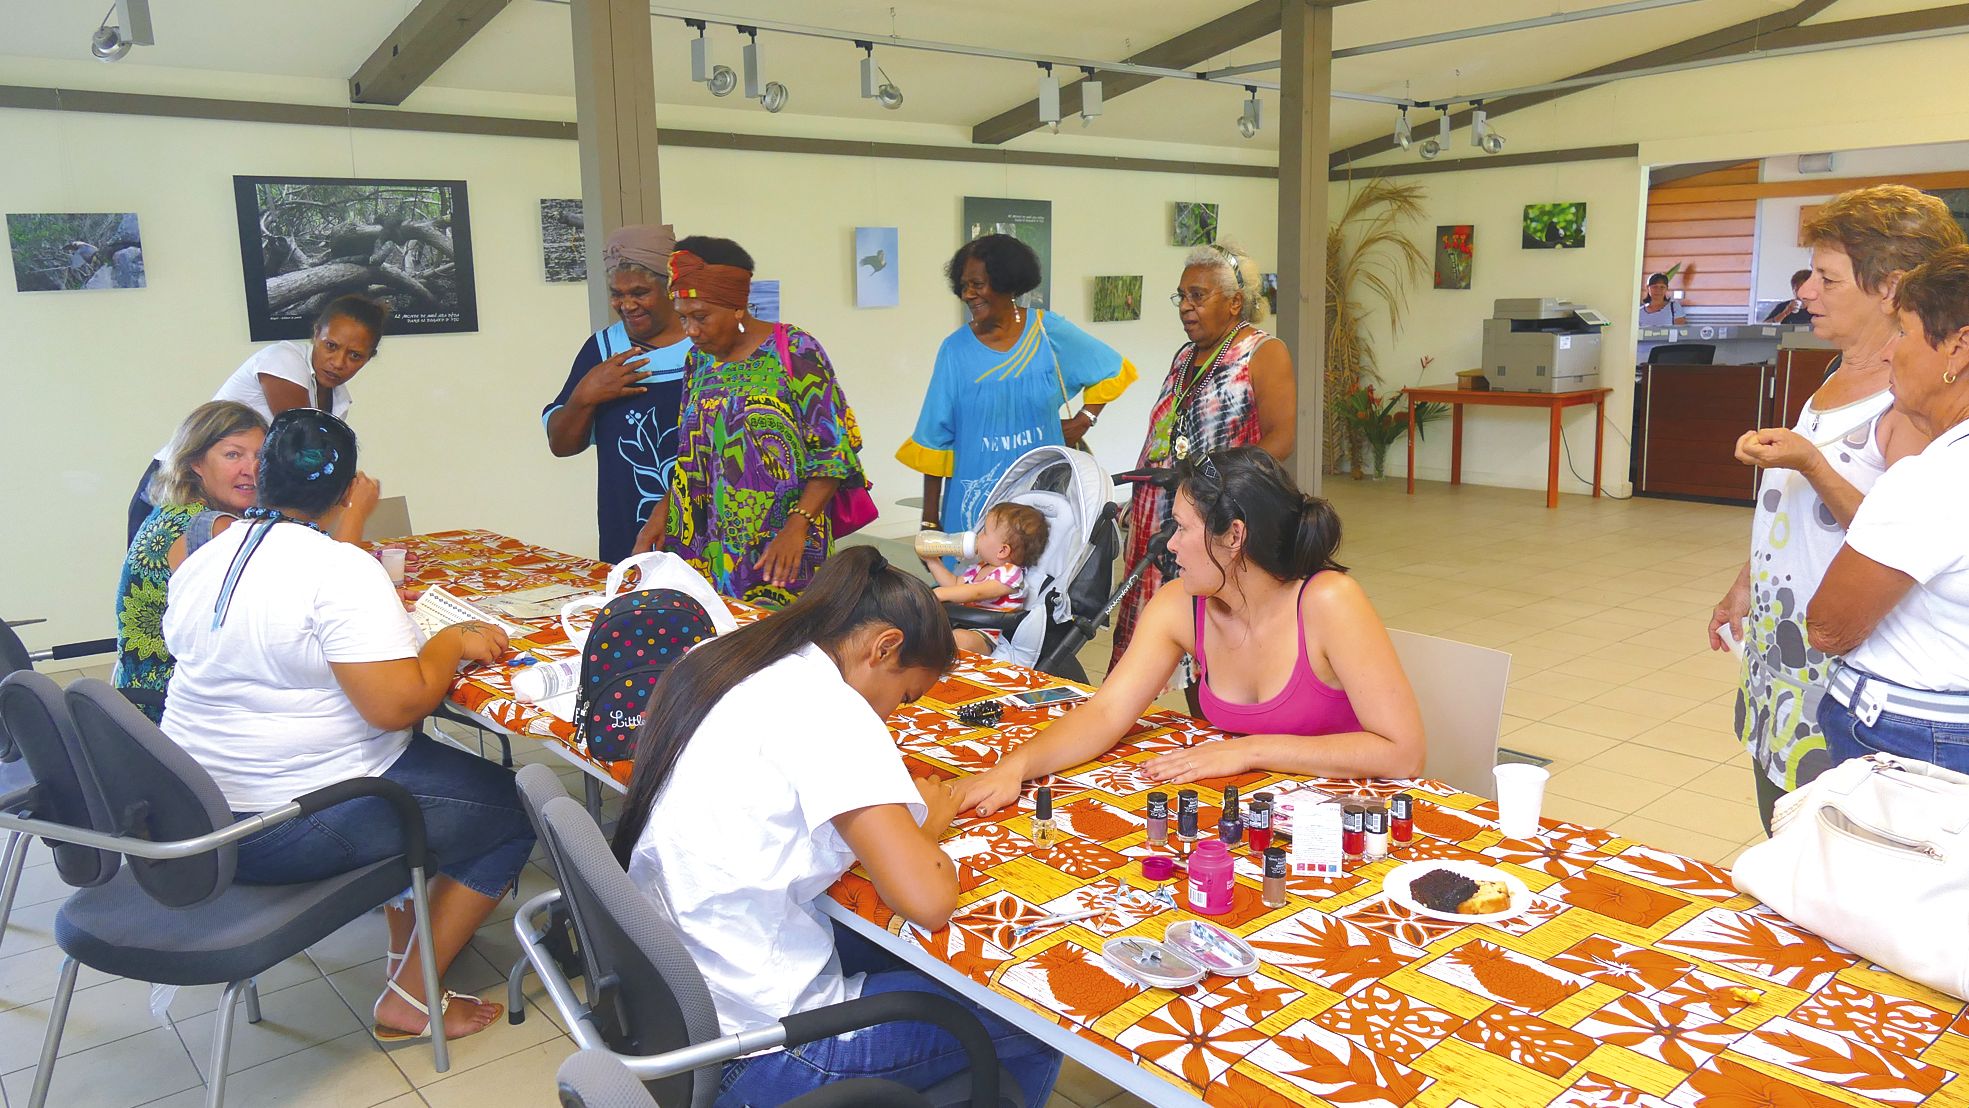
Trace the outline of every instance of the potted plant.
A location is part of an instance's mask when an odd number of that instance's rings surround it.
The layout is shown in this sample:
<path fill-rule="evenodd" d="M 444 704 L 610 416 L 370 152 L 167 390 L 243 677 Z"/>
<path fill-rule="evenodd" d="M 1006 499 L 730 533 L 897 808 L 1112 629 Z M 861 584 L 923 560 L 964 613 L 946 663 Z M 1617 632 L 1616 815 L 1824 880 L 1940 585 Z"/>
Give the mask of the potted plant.
<path fill-rule="evenodd" d="M 1408 431 L 1408 418 L 1404 396 L 1397 393 L 1385 399 L 1379 397 L 1371 386 L 1359 386 L 1341 397 L 1336 406 L 1347 429 L 1365 442 L 1370 452 L 1373 478 L 1384 478 L 1388 450 Z M 1448 405 L 1439 403 L 1416 404 L 1415 419 L 1418 438 L 1425 437 L 1426 425 L 1448 414 Z M 1358 464 L 1353 471 L 1357 480 L 1367 475 Z"/>

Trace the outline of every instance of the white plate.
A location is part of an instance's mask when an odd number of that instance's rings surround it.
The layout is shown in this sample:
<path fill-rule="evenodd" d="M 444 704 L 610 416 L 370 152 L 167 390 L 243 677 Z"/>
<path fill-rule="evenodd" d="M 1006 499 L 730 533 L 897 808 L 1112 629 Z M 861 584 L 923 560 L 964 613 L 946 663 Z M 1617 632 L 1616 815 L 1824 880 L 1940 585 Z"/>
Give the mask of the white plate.
<path fill-rule="evenodd" d="M 1533 894 L 1520 879 L 1492 866 L 1472 862 L 1452 861 L 1419 861 L 1407 863 L 1392 870 L 1383 880 L 1383 890 L 1388 899 L 1422 916 L 1448 921 L 1470 924 L 1493 922 L 1512 918 L 1523 914 L 1530 906 Z M 1510 892 L 1510 906 L 1507 910 L 1493 913 L 1468 915 L 1434 910 L 1420 903 L 1409 894 L 1410 882 L 1435 869 L 1446 869 L 1477 881 L 1502 881 Z"/>

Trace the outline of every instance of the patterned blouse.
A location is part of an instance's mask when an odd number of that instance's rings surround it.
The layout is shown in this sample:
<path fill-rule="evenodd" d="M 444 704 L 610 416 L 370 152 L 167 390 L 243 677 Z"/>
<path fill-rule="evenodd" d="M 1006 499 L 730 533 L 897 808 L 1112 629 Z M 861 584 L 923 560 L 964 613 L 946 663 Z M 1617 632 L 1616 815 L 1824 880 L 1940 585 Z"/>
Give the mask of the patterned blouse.
<path fill-rule="evenodd" d="M 112 683 L 117 686 L 165 693 L 174 668 L 174 660 L 166 650 L 161 629 L 171 571 L 166 555 L 177 540 L 197 528 L 187 545 L 194 549 L 210 537 L 212 525 L 223 513 L 211 512 L 205 504 L 164 505 L 153 508 L 130 545 L 117 585 L 118 658 Z"/>
<path fill-rule="evenodd" d="M 809 478 L 839 478 L 847 488 L 866 484 L 857 454 L 863 438 L 823 348 L 811 334 L 782 323 L 750 358 L 720 364 L 701 348 L 688 354 L 678 457 L 671 485 L 666 547 L 686 560 L 724 595 L 777 608 L 796 597 L 831 551 L 832 531 L 827 512 L 809 529 L 798 575 L 789 587 L 772 586 L 754 565 L 767 544 L 786 526 Z M 781 364 L 782 337 L 789 364 Z"/>

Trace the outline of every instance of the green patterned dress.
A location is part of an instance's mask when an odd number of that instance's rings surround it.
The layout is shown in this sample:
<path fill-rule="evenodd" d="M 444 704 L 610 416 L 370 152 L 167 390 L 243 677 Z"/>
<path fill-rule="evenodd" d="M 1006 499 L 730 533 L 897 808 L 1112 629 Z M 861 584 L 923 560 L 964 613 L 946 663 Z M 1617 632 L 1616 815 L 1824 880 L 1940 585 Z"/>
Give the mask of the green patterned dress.
<path fill-rule="evenodd" d="M 175 542 L 200 523 L 198 541 L 211 537 L 211 524 L 221 513 L 212 513 L 205 504 L 156 506 L 146 518 L 130 546 L 119 577 L 116 602 L 118 657 L 112 683 L 117 686 L 165 693 L 175 666 L 165 646 L 161 629 L 171 571 L 166 555 Z"/>
<path fill-rule="evenodd" d="M 831 551 L 832 535 L 826 512 L 808 532 L 798 574 L 789 587 L 773 586 L 754 565 L 766 545 L 784 528 L 809 478 L 839 478 L 845 488 L 866 484 L 857 455 L 862 437 L 823 348 L 811 335 L 788 325 L 783 326 L 788 365 L 781 365 L 780 343 L 769 337 L 750 358 L 720 364 L 699 348 L 687 357 L 685 394 L 667 526 L 668 549 L 689 561 L 721 594 L 777 608 L 796 597 Z"/>

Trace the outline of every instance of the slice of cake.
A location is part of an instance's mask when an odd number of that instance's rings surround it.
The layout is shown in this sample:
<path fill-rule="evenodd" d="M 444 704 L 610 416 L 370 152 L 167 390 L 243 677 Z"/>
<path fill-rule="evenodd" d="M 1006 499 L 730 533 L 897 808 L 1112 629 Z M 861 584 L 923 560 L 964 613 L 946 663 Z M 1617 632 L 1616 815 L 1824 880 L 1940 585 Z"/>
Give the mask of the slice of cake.
<path fill-rule="evenodd" d="M 1465 911 L 1462 905 L 1479 892 L 1479 883 L 1450 869 L 1433 869 L 1412 880 L 1409 887 L 1410 896 L 1417 902 L 1434 911 L 1456 913 Z"/>
<path fill-rule="evenodd" d="M 1510 910 L 1511 894 L 1508 885 L 1499 881 L 1485 881 L 1476 883 L 1474 892 L 1455 909 L 1459 914 L 1484 915 Z"/>

